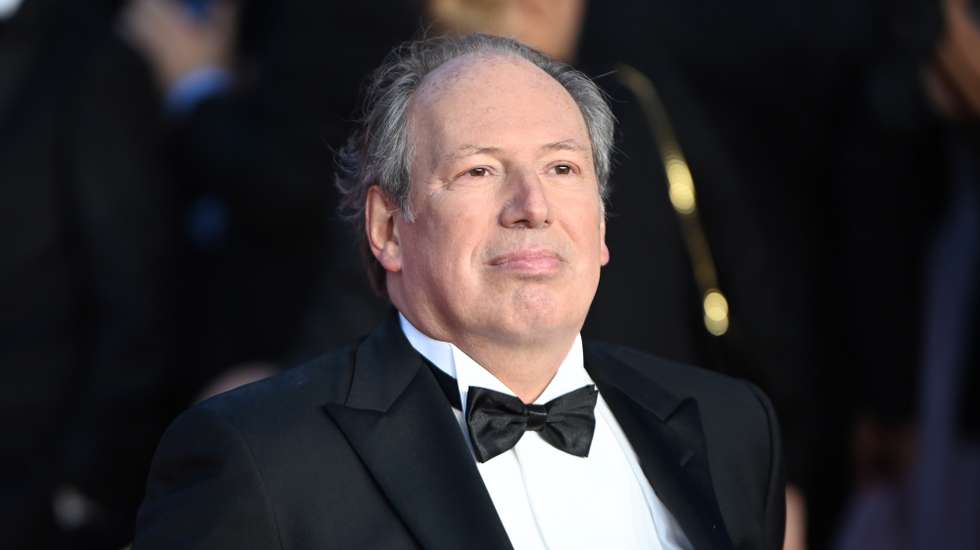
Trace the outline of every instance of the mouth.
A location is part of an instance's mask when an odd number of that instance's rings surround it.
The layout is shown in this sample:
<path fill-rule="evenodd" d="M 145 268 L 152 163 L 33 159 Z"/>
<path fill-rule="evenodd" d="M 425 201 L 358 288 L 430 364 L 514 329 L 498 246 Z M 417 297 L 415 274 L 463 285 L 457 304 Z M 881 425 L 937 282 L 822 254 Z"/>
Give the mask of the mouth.
<path fill-rule="evenodd" d="M 488 264 L 492 267 L 503 271 L 525 276 L 544 276 L 556 273 L 559 269 L 563 259 L 555 252 L 544 249 L 524 249 L 510 252 L 493 257 Z"/>

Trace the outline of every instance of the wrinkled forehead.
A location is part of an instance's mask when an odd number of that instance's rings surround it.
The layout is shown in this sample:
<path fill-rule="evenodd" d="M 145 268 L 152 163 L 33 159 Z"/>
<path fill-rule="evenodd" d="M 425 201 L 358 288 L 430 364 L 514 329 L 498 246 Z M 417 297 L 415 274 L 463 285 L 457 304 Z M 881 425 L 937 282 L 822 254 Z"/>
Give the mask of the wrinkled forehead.
<path fill-rule="evenodd" d="M 483 90 L 490 92 L 497 87 L 508 86 L 507 79 L 519 76 L 523 84 L 532 86 L 543 92 L 550 92 L 558 96 L 564 95 L 571 99 L 564 87 L 546 72 L 529 61 L 513 54 L 502 52 L 483 52 L 466 54 L 448 61 L 431 72 L 424 78 L 415 95 L 416 101 L 423 103 L 436 101 L 460 87 L 475 91 Z"/>
<path fill-rule="evenodd" d="M 583 116 L 577 104 L 564 86 L 543 70 L 525 59 L 504 53 L 495 54 L 468 54 L 449 61 L 427 75 L 412 100 L 409 112 L 409 121 L 417 144 L 425 143 L 435 146 L 446 140 L 460 139 L 521 140 L 529 145 L 535 142 L 548 143 L 575 139 L 589 147 L 588 134 Z M 483 145 L 503 145 L 498 143 L 487 143 Z"/>

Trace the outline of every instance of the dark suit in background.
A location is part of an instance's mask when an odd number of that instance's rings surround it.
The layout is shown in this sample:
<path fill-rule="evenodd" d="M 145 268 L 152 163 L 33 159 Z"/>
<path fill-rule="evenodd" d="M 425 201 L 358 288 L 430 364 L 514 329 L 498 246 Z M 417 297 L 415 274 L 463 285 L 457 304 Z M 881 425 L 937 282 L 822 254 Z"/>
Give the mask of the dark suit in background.
<path fill-rule="evenodd" d="M 28 0 L 14 17 L 0 25 L 0 182 L 0 369 L 0 534 L 5 548 L 40 550 L 46 548 L 111 548 L 129 541 L 142 484 L 155 444 L 172 414 L 165 387 L 173 355 L 170 191 L 155 155 L 159 148 L 152 88 L 137 64 L 111 37 L 107 16 L 93 7 L 42 0 Z M 78 515 L 69 510 L 54 511 L 56 489 L 67 488 L 89 500 Z"/>
<path fill-rule="evenodd" d="M 278 376 L 213 398 L 183 414 L 166 433 L 155 460 L 138 526 L 134 549 L 351 548 L 501 549 L 511 547 L 449 405 L 433 375 L 402 334 L 394 314 L 366 339 Z M 697 549 L 739 548 L 776 550 L 781 547 L 784 509 L 780 440 L 774 414 L 766 398 L 751 385 L 619 347 L 586 343 L 585 364 L 635 450 L 648 481 Z"/>
<path fill-rule="evenodd" d="M 788 479 L 807 493 L 810 540 L 818 548 L 829 541 L 853 476 L 852 430 L 859 411 L 896 423 L 911 418 L 919 337 L 916 317 L 892 311 L 919 312 L 924 251 L 938 198 L 944 193 L 929 175 L 942 161 L 934 131 L 909 128 L 929 113 L 921 92 L 921 71 L 935 43 L 939 21 L 936 4 L 917 0 L 813 3 L 764 1 L 742 6 L 724 2 L 612 2 L 590 2 L 580 53 L 581 64 L 611 93 L 622 131 L 620 159 L 614 172 L 607 239 L 612 255 L 584 332 L 754 380 L 772 397 L 785 430 Z M 731 331 L 720 338 L 709 336 L 701 323 L 700 300 L 677 218 L 670 205 L 658 145 L 633 94 L 621 87 L 612 73 L 618 63 L 628 63 L 656 84 L 693 174 L 704 229 L 732 315 Z"/>
<path fill-rule="evenodd" d="M 351 232 L 335 215 L 337 202 L 333 184 L 333 150 L 343 145 L 362 79 L 394 45 L 410 37 L 419 23 L 412 2 L 380 6 L 362 3 L 287 1 L 281 2 L 242 2 L 237 80 L 233 88 L 202 100 L 185 114 L 174 116 L 169 142 L 181 184 L 181 208 L 190 219 L 194 203 L 204 196 L 221 205 L 224 211 L 221 230 L 207 242 L 197 242 L 186 233 L 181 245 L 181 299 L 182 339 L 189 387 L 199 387 L 227 367 L 255 360 L 279 362 L 310 347 L 300 334 L 311 302 L 322 300 L 333 318 L 345 318 L 344 323 L 315 327 L 310 340 L 323 347 L 325 337 L 338 344 L 367 331 L 378 319 L 353 248 Z M 350 323 L 350 317 L 366 319 L 359 323 Z"/>
<path fill-rule="evenodd" d="M 789 126 L 809 124 L 814 114 L 778 112 L 780 103 L 757 97 L 762 81 L 749 80 L 741 73 L 786 62 L 768 50 L 790 42 L 768 44 L 757 37 L 729 43 L 733 36 L 749 32 L 742 24 L 779 26 L 797 15 L 800 5 L 775 7 L 762 18 L 763 6 L 732 8 L 714 2 L 681 6 L 616 1 L 590 3 L 579 53 L 579 63 L 611 96 L 610 104 L 619 121 L 606 239 L 612 256 L 582 333 L 754 381 L 772 397 L 785 432 L 788 481 L 801 484 L 809 474 L 816 392 L 818 324 L 813 302 L 813 256 L 807 249 L 807 232 L 820 222 L 809 182 L 818 177 L 796 167 L 819 167 L 809 160 L 821 150 L 819 145 L 776 134 L 805 130 Z M 719 288 L 729 301 L 730 324 L 724 336 L 711 335 L 705 327 L 701 288 L 695 284 L 695 259 L 687 242 L 692 236 L 670 202 L 662 144 L 637 93 L 621 81 L 626 70 L 636 70 L 654 86 L 664 110 L 655 118 L 671 127 L 693 177 L 700 236 L 708 245 Z M 785 71 L 786 79 L 810 77 Z M 794 101 L 810 100 L 795 94 Z"/>

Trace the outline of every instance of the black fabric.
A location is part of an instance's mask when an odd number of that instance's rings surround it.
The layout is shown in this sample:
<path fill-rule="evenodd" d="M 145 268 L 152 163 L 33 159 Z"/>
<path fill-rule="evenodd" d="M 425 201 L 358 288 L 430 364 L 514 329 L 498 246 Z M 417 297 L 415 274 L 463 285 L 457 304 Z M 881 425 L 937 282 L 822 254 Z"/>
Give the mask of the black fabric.
<path fill-rule="evenodd" d="M 337 195 L 333 184 L 333 152 L 341 147 L 349 132 L 362 81 L 393 47 L 413 34 L 420 16 L 414 2 L 372 3 L 242 0 L 238 81 L 233 89 L 200 102 L 189 114 L 175 118 L 170 142 L 173 161 L 180 177 L 181 206 L 185 211 L 203 197 L 220 202 L 228 211 L 224 238 L 208 247 L 198 246 L 186 237 L 181 242 L 180 305 L 182 364 L 190 385 L 199 387 L 232 365 L 259 360 L 286 364 L 288 355 L 310 359 L 371 329 L 384 315 L 386 307 L 372 297 L 353 248 L 359 237 L 336 215 Z"/>
<path fill-rule="evenodd" d="M 457 383 L 455 379 L 440 369 L 424 358 L 423 360 L 435 377 L 437 382 L 445 395 L 451 406 L 457 410 L 462 411 L 462 407 Z"/>
<path fill-rule="evenodd" d="M 607 232 L 611 257 L 582 335 L 634 347 L 752 380 L 770 394 L 785 426 L 787 472 L 806 495 L 811 546 L 829 545 L 854 475 L 850 440 L 857 409 L 894 422 L 908 420 L 913 411 L 920 324 L 916 315 L 880 315 L 900 304 L 905 311 L 921 311 L 923 255 L 945 179 L 941 137 L 929 129 L 935 122 L 921 87 L 922 66 L 933 55 L 941 26 L 941 3 L 916 0 L 793 2 L 770 0 L 748 3 L 608 0 L 588 3 L 579 62 L 609 93 L 619 124 Z M 697 186 L 698 210 L 730 308 L 731 329 L 722 339 L 706 335 L 701 319 L 700 301 L 674 212 L 669 204 L 659 152 L 633 96 L 618 89 L 616 64 L 628 63 L 648 76 L 658 88 Z"/>
<path fill-rule="evenodd" d="M 475 455 L 480 462 L 484 462 L 513 447 L 526 430 L 538 431 L 549 444 L 576 456 L 587 456 L 594 431 L 594 409 L 598 394 L 592 385 L 559 397 L 543 405 L 525 405 L 515 397 L 483 388 L 470 388 L 468 405 L 465 417 Z M 457 381 L 423 357 L 423 361 L 432 373 L 451 406 L 457 410 L 462 411 Z M 475 405 L 487 401 L 492 402 L 489 407 Z M 582 407 L 582 411 L 569 410 L 569 403 L 573 409 Z M 573 424 L 562 424 L 567 419 Z M 587 418 L 588 422 L 577 422 Z"/>
<path fill-rule="evenodd" d="M 658 6 L 614 0 L 591 4 L 580 56 L 581 65 L 607 93 L 618 124 L 605 239 L 612 259 L 602 270 L 600 284 L 582 332 L 583 336 L 636 348 L 673 360 L 693 364 L 755 382 L 771 396 L 786 427 L 788 468 L 796 482 L 805 475 L 811 453 L 807 439 L 816 396 L 813 387 L 818 364 L 815 352 L 812 304 L 808 304 L 810 272 L 800 256 L 804 214 L 796 215 L 796 209 L 811 213 L 804 200 L 763 169 L 754 174 L 743 158 L 766 159 L 766 168 L 771 168 L 771 139 L 757 151 L 739 151 L 758 137 L 744 130 L 757 127 L 755 109 L 737 124 L 729 119 L 741 112 L 730 97 L 714 97 L 719 82 L 706 89 L 693 80 L 685 65 L 657 43 L 677 32 L 671 22 L 685 18 L 713 20 L 729 8 L 717 3 L 711 13 L 694 14 L 704 6 Z M 699 216 L 723 292 L 728 301 L 731 324 L 723 336 L 714 336 L 705 329 L 702 297 L 696 284 L 683 226 L 670 201 L 661 146 L 637 97 L 616 76 L 620 63 L 628 63 L 643 74 L 655 85 L 693 176 Z M 659 31 L 636 36 L 635 29 L 647 28 L 646 21 Z M 644 26 L 628 25 L 624 32 L 614 31 L 630 20 L 645 21 Z M 775 205 L 760 203 L 755 195 L 777 200 Z M 778 202 L 782 193 L 789 193 L 785 205 Z"/>
<path fill-rule="evenodd" d="M 974 318 L 972 323 L 970 344 L 971 348 L 967 357 L 967 362 L 965 366 L 964 381 L 960 398 L 959 425 L 963 436 L 970 441 L 980 444 L 980 306 L 974 309 Z M 980 301 L 975 296 L 974 301 Z"/>
<path fill-rule="evenodd" d="M 137 526 L 134 550 L 273 548 L 503 549 L 512 548 L 457 422 L 434 376 L 403 335 L 395 315 L 364 340 L 273 378 L 220 395 L 188 410 L 170 427 L 157 452 Z M 697 549 L 781 549 L 784 507 L 779 427 L 767 398 L 746 383 L 626 349 L 587 341 L 584 346 L 586 367 L 635 450 L 646 478 Z"/>
<path fill-rule="evenodd" d="M 964 329 L 966 336 L 963 341 L 965 362 L 963 366 L 961 389 L 957 399 L 959 403 L 958 420 L 957 424 L 962 437 L 974 443 L 980 443 L 980 287 L 975 286 L 971 295 L 963 297 L 971 304 L 972 315 L 966 322 Z M 980 121 L 960 129 L 956 138 L 960 140 L 960 153 L 961 157 L 960 177 L 974 186 L 974 197 L 980 195 L 976 190 L 980 190 Z M 980 255 L 980 250 L 975 250 L 974 255 Z"/>
<path fill-rule="evenodd" d="M 136 60 L 114 37 L 109 20 L 88 4 L 27 0 L 0 36 L 0 208 L 0 424 L 0 528 L 5 549 L 119 548 L 128 543 L 152 453 L 162 431 L 177 412 L 170 399 L 170 370 L 173 364 L 171 185 L 159 158 L 157 106 L 152 83 Z M 51 509 L 56 489 L 69 486 L 91 500 L 94 513 L 76 529 L 58 529 Z"/>
<path fill-rule="evenodd" d="M 552 446 L 575 456 L 583 457 L 588 456 L 595 427 L 594 408 L 599 394 L 595 386 L 589 385 L 565 394 L 540 405 L 523 403 L 519 398 L 489 389 L 471 386 L 468 390 L 468 396 L 465 416 L 471 440 L 477 460 L 482 463 L 514 447 L 526 431 L 535 431 Z"/>

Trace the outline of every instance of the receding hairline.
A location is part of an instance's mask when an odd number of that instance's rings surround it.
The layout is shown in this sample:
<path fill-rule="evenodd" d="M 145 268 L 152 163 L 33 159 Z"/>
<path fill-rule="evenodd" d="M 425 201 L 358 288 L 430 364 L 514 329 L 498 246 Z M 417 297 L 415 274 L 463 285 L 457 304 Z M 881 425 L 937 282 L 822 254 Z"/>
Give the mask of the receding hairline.
<path fill-rule="evenodd" d="M 574 108 L 585 131 L 587 142 L 581 145 L 573 138 L 565 139 L 541 145 L 541 149 L 591 151 L 594 147 L 589 134 L 587 121 L 579 103 L 563 83 L 532 61 L 508 50 L 488 50 L 471 52 L 455 57 L 438 66 L 423 77 L 409 100 L 406 111 L 406 131 L 411 135 L 414 131 L 416 117 L 420 106 L 429 106 L 435 102 L 457 82 L 467 75 L 467 67 L 475 64 L 484 68 L 489 64 L 502 63 L 527 68 L 540 77 L 542 83 L 547 82 L 551 84 L 555 92 L 563 97 Z M 497 148 L 492 145 L 469 143 L 449 152 L 438 160 L 466 155 L 466 150 L 479 150 L 488 151 Z"/>
<path fill-rule="evenodd" d="M 414 96 L 419 97 L 444 89 L 466 75 L 465 67 L 476 62 L 483 65 L 489 64 L 504 63 L 531 68 L 536 73 L 564 89 L 565 87 L 559 81 L 538 65 L 514 52 L 503 50 L 488 50 L 469 52 L 455 57 L 436 67 L 423 77 L 416 89 Z M 575 100 L 568 94 L 570 99 Z"/>
<path fill-rule="evenodd" d="M 513 59 L 523 60 L 546 74 L 550 79 L 538 80 L 532 71 L 528 80 L 540 82 L 557 82 L 563 90 L 555 94 L 556 99 L 566 93 L 577 107 L 587 131 L 586 149 L 590 149 L 601 198 L 607 200 L 609 189 L 610 156 L 614 146 L 615 119 L 601 89 L 583 73 L 566 64 L 553 60 L 511 39 L 482 34 L 459 37 L 437 37 L 405 43 L 391 51 L 369 79 L 356 126 L 344 146 L 338 151 L 335 184 L 340 192 L 340 215 L 356 225 L 372 284 L 383 296 L 385 272 L 369 249 L 365 235 L 367 195 L 373 186 L 377 186 L 411 219 L 411 173 L 417 137 L 410 112 L 421 110 L 412 105 L 424 80 L 429 91 L 434 84 L 451 83 L 455 73 L 465 75 L 472 59 L 522 66 Z M 506 83 L 507 78 L 494 81 Z M 553 139 L 568 137 L 555 135 Z"/>

